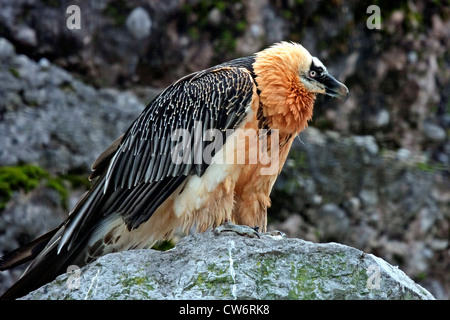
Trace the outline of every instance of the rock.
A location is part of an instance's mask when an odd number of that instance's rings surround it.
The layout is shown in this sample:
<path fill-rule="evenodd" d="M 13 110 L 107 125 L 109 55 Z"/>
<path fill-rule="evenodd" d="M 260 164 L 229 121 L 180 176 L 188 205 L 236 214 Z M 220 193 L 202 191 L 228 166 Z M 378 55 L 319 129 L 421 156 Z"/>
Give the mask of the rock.
<path fill-rule="evenodd" d="M 427 299 L 435 299 L 430 293 L 405 275 L 402 271 L 375 256 L 347 246 L 335 243 L 318 244 L 298 239 L 291 239 L 263 234 L 260 239 L 244 237 L 233 233 L 225 232 L 218 235 L 210 231 L 201 234 L 197 234 L 183 238 L 174 249 L 164 252 L 152 250 L 138 250 L 109 254 L 80 269 L 75 266 L 69 269 L 75 271 L 60 276 L 52 282 L 27 295 L 22 299 L 201 299 Z"/>
<path fill-rule="evenodd" d="M 37 238 L 45 233 L 61 224 L 67 216 L 67 210 L 62 203 L 60 194 L 54 189 L 49 188 L 42 184 L 28 193 L 16 191 L 13 194 L 5 209 L 0 212 L 0 256 L 5 254 Z M 25 271 L 27 264 L 23 264 L 11 270 L 0 272 L 0 295 L 16 281 L 20 278 L 21 274 Z"/>
<path fill-rule="evenodd" d="M 379 150 L 377 143 L 374 137 L 372 136 L 355 136 L 351 138 L 356 145 L 360 147 L 365 151 L 367 150 L 371 155 L 377 155 Z"/>
<path fill-rule="evenodd" d="M 16 38 L 21 44 L 32 47 L 36 47 L 37 43 L 38 43 L 36 33 L 33 29 L 27 26 L 21 26 L 18 30 L 16 36 Z"/>
<path fill-rule="evenodd" d="M 405 148 L 401 148 L 397 150 L 397 154 L 396 155 L 399 160 L 405 162 L 412 156 L 411 151 Z"/>
<path fill-rule="evenodd" d="M 131 2 L 106 0 L 97 1 L 79 0 L 82 18 L 81 29 L 74 31 L 66 27 L 67 5 L 56 6 L 50 1 L 39 2 L 27 0 L 0 0 L 0 35 L 17 45 L 19 51 L 36 60 L 44 57 L 99 86 L 133 87 L 136 83 L 163 87 L 187 74 L 239 56 L 249 55 L 277 41 L 291 39 L 300 42 L 324 62 L 336 77 L 347 84 L 350 90 L 350 99 L 342 105 L 332 101 L 333 108 L 326 107 L 319 98 L 313 118 L 326 129 L 339 130 L 346 134 L 374 135 L 381 149 L 399 147 L 431 153 L 439 152 L 434 159 L 448 165 L 449 157 L 435 144 L 429 151 L 423 144 L 423 136 L 414 130 L 428 117 L 437 117 L 440 123 L 446 112 L 439 111 L 439 103 L 445 108 L 450 85 L 446 54 L 450 45 L 450 21 L 447 7 L 443 2 L 420 0 L 413 7 L 394 3 L 383 11 L 384 19 L 381 30 L 366 31 L 367 16 L 361 13 L 362 6 L 356 1 L 348 2 L 341 1 L 331 4 L 325 0 L 284 1 L 248 0 L 227 2 L 166 0 L 162 1 L 135 0 Z M 450 126 L 442 124 L 436 136 L 431 130 L 431 142 L 436 138 L 440 139 Z"/>
<path fill-rule="evenodd" d="M 0 38 L 0 61 L 8 60 L 10 58 L 15 54 L 15 49 L 13 45 L 7 40 L 4 38 Z"/>
<path fill-rule="evenodd" d="M 140 40 L 149 36 L 151 30 L 152 22 L 146 10 L 141 7 L 137 7 L 130 13 L 126 20 L 126 25 L 129 32 L 133 35 L 135 39 Z"/>
<path fill-rule="evenodd" d="M 327 203 L 320 208 L 314 218 L 315 223 L 318 229 L 321 234 L 321 238 L 329 241 L 332 240 L 341 239 L 345 237 L 349 231 L 350 222 L 345 212 L 341 209 L 336 204 L 332 203 Z"/>
<path fill-rule="evenodd" d="M 381 128 L 385 127 L 389 124 L 390 118 L 390 116 L 388 111 L 384 109 L 383 109 L 379 111 L 374 120 L 375 129 L 376 128 Z"/>
<path fill-rule="evenodd" d="M 294 142 L 288 159 L 271 193 L 272 207 L 268 209 L 272 228 L 281 230 L 289 236 L 316 242 L 333 241 L 352 246 L 365 251 L 375 253 L 390 263 L 397 265 L 412 278 L 425 286 L 437 279 L 442 285 L 447 294 L 442 296 L 439 292 L 432 292 L 438 299 L 448 299 L 450 277 L 439 270 L 448 269 L 450 260 L 448 252 L 445 248 L 449 232 L 450 179 L 424 157 L 406 148 L 388 152 L 379 148 L 373 136 L 349 136 L 329 131 L 323 132 L 310 126 Z M 426 288 L 431 290 L 435 287 Z"/>
<path fill-rule="evenodd" d="M 428 140 L 432 142 L 441 142 L 445 141 L 446 137 L 446 133 L 444 129 L 438 125 L 428 121 L 423 122 L 423 133 L 427 139 Z"/>
<path fill-rule="evenodd" d="M 0 241 L 2 245 L 0 249 L 0 255 L 13 250 L 27 242 L 31 241 L 48 231 L 60 225 L 60 223 L 68 216 L 60 202 L 60 198 L 56 190 L 43 187 L 39 187 L 25 195 L 16 194 L 5 209 L 0 216 Z M 18 239 L 22 240 L 20 244 Z"/>
<path fill-rule="evenodd" d="M 0 165 L 14 165 L 18 163 L 34 163 L 58 173 L 70 171 L 75 168 L 82 169 L 87 172 L 95 159 L 114 140 L 124 132 L 145 106 L 134 94 L 113 89 L 96 89 L 76 79 L 66 71 L 54 65 L 44 58 L 36 62 L 21 54 L 14 54 L 14 47 L 6 40 L 0 37 L 0 95 L 6 98 L 0 102 L 0 135 L 2 139 L 0 151 Z"/>

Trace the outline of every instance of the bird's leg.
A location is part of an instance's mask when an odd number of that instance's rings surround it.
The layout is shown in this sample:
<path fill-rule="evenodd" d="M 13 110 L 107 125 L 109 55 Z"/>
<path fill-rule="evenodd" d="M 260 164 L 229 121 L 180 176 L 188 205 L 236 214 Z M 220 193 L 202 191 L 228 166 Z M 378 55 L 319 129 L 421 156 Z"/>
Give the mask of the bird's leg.
<path fill-rule="evenodd" d="M 260 236 L 258 232 L 259 228 L 260 227 L 254 227 L 254 228 L 244 225 L 236 225 L 228 221 L 213 230 L 214 234 L 217 235 L 224 232 L 234 232 L 242 236 L 247 236 L 251 238 L 260 238 Z"/>

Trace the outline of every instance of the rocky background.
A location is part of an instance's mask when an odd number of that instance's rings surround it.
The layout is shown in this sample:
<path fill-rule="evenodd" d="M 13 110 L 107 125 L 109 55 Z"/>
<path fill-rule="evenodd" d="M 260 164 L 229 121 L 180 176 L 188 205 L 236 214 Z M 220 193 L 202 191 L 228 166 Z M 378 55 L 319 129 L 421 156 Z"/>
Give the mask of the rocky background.
<path fill-rule="evenodd" d="M 0 1 L 0 254 L 13 249 L 59 224 L 80 195 L 89 185 L 87 178 L 90 165 L 97 155 L 122 133 L 150 100 L 164 87 L 187 73 L 230 59 L 251 54 L 277 41 L 288 40 L 300 42 L 323 61 L 332 73 L 349 87 L 351 94 L 346 104 L 320 97 L 316 103 L 315 114 L 310 127 L 299 136 L 272 194 L 273 205 L 269 213 L 269 228 L 282 230 L 290 236 L 318 242 L 339 242 L 382 257 L 429 290 L 438 299 L 450 299 L 450 100 L 450 1 L 370 1 L 257 0 L 227 1 L 197 0 L 126 1 L 122 0 L 79 1 L 37 0 Z M 368 7 L 374 3 L 380 8 L 380 29 L 370 29 Z M 72 4 L 80 8 L 80 29 L 68 29 L 68 20 L 73 12 L 66 9 Z M 20 275 L 20 270 L 0 273 L 0 293 Z"/>

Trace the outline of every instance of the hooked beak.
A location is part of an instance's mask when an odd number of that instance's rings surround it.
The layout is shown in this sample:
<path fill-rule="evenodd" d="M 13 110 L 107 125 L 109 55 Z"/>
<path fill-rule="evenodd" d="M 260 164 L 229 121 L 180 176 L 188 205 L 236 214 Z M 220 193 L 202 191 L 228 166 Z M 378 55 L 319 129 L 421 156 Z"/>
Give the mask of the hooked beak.
<path fill-rule="evenodd" d="M 349 92 L 348 88 L 342 83 L 337 80 L 330 74 L 328 74 L 325 79 L 321 81 L 325 87 L 325 94 L 330 96 L 335 97 L 345 102 L 348 98 Z"/>

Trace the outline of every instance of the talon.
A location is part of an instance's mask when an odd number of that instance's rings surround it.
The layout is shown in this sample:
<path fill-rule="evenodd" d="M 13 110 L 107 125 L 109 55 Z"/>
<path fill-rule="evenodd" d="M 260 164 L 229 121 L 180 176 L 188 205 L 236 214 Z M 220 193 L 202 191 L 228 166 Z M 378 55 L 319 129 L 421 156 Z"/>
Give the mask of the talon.
<path fill-rule="evenodd" d="M 256 238 L 254 237 L 260 238 L 260 236 L 258 232 L 259 228 L 260 227 L 256 227 L 252 228 L 248 226 L 242 225 L 236 225 L 229 222 L 225 222 L 225 223 L 214 229 L 213 231 L 215 235 L 218 235 L 223 232 L 234 232 L 242 236 L 247 236 L 251 238 Z"/>

